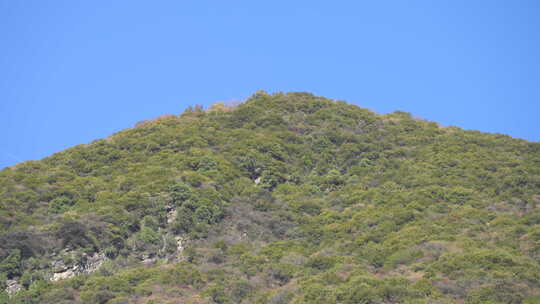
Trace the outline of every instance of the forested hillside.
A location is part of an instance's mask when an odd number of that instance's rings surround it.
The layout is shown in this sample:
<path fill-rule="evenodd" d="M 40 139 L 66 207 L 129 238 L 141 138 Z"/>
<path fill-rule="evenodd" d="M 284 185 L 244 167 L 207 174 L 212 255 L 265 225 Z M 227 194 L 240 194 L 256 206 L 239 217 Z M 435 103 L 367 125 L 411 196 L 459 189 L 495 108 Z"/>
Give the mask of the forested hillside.
<path fill-rule="evenodd" d="M 438 125 L 401 112 L 380 115 L 359 107 L 305 93 L 272 94 L 258 92 L 238 107 L 219 103 L 206 110 L 196 106 L 179 115 L 165 115 L 85 145 L 76 146 L 39 161 L 28 161 L 0 171 L 0 303 L 255 303 L 540 303 L 540 143 Z"/>

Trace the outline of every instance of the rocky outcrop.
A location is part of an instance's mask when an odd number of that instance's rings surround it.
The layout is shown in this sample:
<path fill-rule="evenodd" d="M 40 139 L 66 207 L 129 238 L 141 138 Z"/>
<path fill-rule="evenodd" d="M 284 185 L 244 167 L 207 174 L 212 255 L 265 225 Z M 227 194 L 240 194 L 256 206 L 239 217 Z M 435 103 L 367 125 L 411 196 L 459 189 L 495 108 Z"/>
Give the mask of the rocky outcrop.
<path fill-rule="evenodd" d="M 177 254 L 181 254 L 183 251 L 188 240 L 187 237 L 181 236 L 180 236 L 175 237 L 175 238 L 177 245 Z"/>
<path fill-rule="evenodd" d="M 72 278 L 79 275 L 93 273 L 99 269 L 108 258 L 102 253 L 94 253 L 91 257 L 83 254 L 82 258 L 76 259 L 83 262 L 63 262 L 66 257 L 70 258 L 74 261 L 75 252 L 68 250 L 63 250 L 60 254 L 56 256 L 56 260 L 51 264 L 53 271 L 52 275 L 50 278 L 51 281 L 57 281 Z M 189 240 L 187 236 L 175 236 L 176 248 L 175 256 L 179 260 L 186 259 L 182 254 Z M 158 260 L 154 253 L 152 254 L 146 254 L 141 256 L 141 262 L 145 265 L 154 265 Z M 173 208 L 169 213 L 174 216 L 177 214 Z M 14 290 L 15 287 L 11 288 Z"/>
<path fill-rule="evenodd" d="M 106 260 L 105 254 L 101 253 L 95 253 L 93 256 L 89 257 L 85 265 L 83 272 L 87 274 L 90 273 L 97 271 Z"/>
<path fill-rule="evenodd" d="M 103 253 L 94 253 L 94 255 L 87 257 L 85 263 L 71 265 L 67 265 L 62 261 L 55 261 L 53 264 L 54 272 L 50 280 L 53 281 L 57 281 L 74 277 L 81 274 L 88 274 L 96 271 L 105 262 L 106 258 Z"/>
<path fill-rule="evenodd" d="M 175 220 L 177 216 L 177 212 L 176 209 L 172 209 L 172 208 L 168 210 L 167 215 L 167 223 L 170 224 Z"/>
<path fill-rule="evenodd" d="M 14 280 L 7 280 L 6 283 L 7 286 L 5 290 L 9 295 L 15 294 L 17 292 L 22 288 L 22 286 L 18 281 Z"/>
<path fill-rule="evenodd" d="M 182 254 L 189 240 L 188 237 L 184 236 L 176 236 L 175 238 L 177 246 L 176 252 L 176 256 L 178 260 L 183 261 L 187 258 Z"/>
<path fill-rule="evenodd" d="M 75 266 L 72 268 L 68 268 L 64 270 L 57 272 L 53 273 L 53 276 L 51 277 L 51 281 L 57 281 L 74 277 L 79 273 L 79 269 Z"/>

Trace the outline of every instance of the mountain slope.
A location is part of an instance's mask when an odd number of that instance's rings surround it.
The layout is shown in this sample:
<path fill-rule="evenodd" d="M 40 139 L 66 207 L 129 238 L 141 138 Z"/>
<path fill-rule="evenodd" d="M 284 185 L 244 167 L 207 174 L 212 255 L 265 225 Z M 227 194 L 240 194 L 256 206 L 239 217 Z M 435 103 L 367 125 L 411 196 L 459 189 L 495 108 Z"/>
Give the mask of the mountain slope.
<path fill-rule="evenodd" d="M 89 144 L 77 146 L 39 161 L 26 162 L 0 171 L 0 281 L 8 291 L 0 297 L 12 303 L 421 303 L 516 303 L 540 301 L 540 144 L 503 136 L 463 130 L 415 119 L 403 111 L 380 116 L 365 109 L 305 93 L 269 94 L 258 92 L 236 108 L 218 104 L 205 111 L 198 107 L 189 109 L 179 116 L 167 115 Z"/>

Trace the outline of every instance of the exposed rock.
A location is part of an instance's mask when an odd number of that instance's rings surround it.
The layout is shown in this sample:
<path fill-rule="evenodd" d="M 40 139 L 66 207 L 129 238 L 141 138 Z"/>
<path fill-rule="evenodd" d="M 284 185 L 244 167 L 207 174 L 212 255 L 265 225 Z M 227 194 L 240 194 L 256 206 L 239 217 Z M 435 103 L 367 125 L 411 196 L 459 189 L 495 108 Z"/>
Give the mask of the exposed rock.
<path fill-rule="evenodd" d="M 143 265 L 147 265 L 147 266 L 155 264 L 156 260 L 155 258 L 147 258 L 142 260 Z"/>
<path fill-rule="evenodd" d="M 87 263 L 85 264 L 83 268 L 84 273 L 90 273 L 94 272 L 99 269 L 106 259 L 105 254 L 101 253 L 94 253 L 94 255 L 88 258 Z"/>
<path fill-rule="evenodd" d="M 7 286 L 5 290 L 9 295 L 16 293 L 22 288 L 22 286 L 18 281 L 14 280 L 7 280 L 6 283 Z"/>
<path fill-rule="evenodd" d="M 261 181 L 261 177 L 259 177 L 255 179 L 254 182 L 257 186 Z"/>
<path fill-rule="evenodd" d="M 55 270 L 50 280 L 52 281 L 56 281 L 71 278 L 81 274 L 89 274 L 95 272 L 105 262 L 106 258 L 103 253 L 96 253 L 86 259 L 86 263 L 82 265 L 77 265 L 68 266 L 62 261 L 57 261 L 53 262 L 53 266 Z"/>
<path fill-rule="evenodd" d="M 180 260 L 184 260 L 185 258 L 182 254 L 183 250 L 184 251 L 187 241 L 188 243 L 188 238 L 183 236 L 177 236 L 175 238 L 177 246 L 177 251 L 176 249 L 177 256 Z"/>
<path fill-rule="evenodd" d="M 55 272 L 52 277 L 51 280 L 52 281 L 57 281 L 65 279 L 71 278 L 77 275 L 77 274 L 74 269 L 67 269 L 67 270 L 60 272 Z"/>
<path fill-rule="evenodd" d="M 169 224 L 173 222 L 176 218 L 177 217 L 177 213 L 176 209 L 172 209 L 167 212 L 167 223 Z"/>
<path fill-rule="evenodd" d="M 68 268 L 68 267 L 63 261 L 59 260 L 55 261 L 54 261 L 52 265 L 54 271 L 57 272 L 62 272 L 67 270 Z"/>
<path fill-rule="evenodd" d="M 180 236 L 175 237 L 175 238 L 177 245 L 177 252 L 180 253 L 184 250 L 184 243 L 188 240 L 185 237 L 181 236 Z"/>

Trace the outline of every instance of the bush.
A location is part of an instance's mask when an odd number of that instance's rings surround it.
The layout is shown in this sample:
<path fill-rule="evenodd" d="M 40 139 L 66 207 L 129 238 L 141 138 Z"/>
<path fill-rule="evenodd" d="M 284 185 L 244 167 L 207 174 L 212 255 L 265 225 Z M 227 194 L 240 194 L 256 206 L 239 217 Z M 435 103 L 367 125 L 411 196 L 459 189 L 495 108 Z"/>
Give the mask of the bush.
<path fill-rule="evenodd" d="M 231 295 L 236 304 L 237 303 L 241 303 L 243 299 L 247 298 L 253 293 L 255 289 L 249 282 L 245 281 L 240 281 L 233 284 Z"/>
<path fill-rule="evenodd" d="M 225 289 L 223 286 L 214 284 L 207 288 L 204 293 L 215 303 L 221 304 L 230 303 L 232 302 L 225 291 Z"/>
<path fill-rule="evenodd" d="M 306 266 L 317 270 L 322 271 L 327 270 L 331 268 L 336 264 L 336 260 L 334 257 L 328 256 L 317 255 L 308 259 Z"/>
<path fill-rule="evenodd" d="M 268 272 L 271 277 L 273 279 L 278 281 L 280 285 L 282 285 L 286 284 L 293 278 L 295 271 L 294 267 L 292 265 L 288 264 L 283 264 L 280 263 L 276 264 L 272 264 L 269 269 Z"/>
<path fill-rule="evenodd" d="M 173 204 L 177 206 L 182 204 L 181 203 L 191 198 L 192 194 L 191 188 L 187 185 L 185 183 L 177 182 L 169 187 L 169 191 Z"/>
<path fill-rule="evenodd" d="M 145 244 L 157 244 L 160 240 L 161 239 L 159 233 L 150 227 L 143 227 L 136 235 L 137 238 Z"/>
<path fill-rule="evenodd" d="M 11 253 L 4 259 L 0 262 L 0 273 L 6 275 L 8 279 L 12 279 L 12 278 L 20 276 L 22 272 L 21 255 L 20 250 L 16 249 L 13 249 Z"/>
<path fill-rule="evenodd" d="M 49 204 L 49 212 L 55 214 L 63 213 L 68 210 L 75 204 L 74 200 L 68 197 L 64 196 L 60 196 L 52 200 Z"/>
<path fill-rule="evenodd" d="M 74 249 L 81 248 L 87 248 L 91 250 L 91 251 L 95 251 L 97 246 L 96 241 L 91 232 L 86 225 L 80 222 L 70 221 L 63 223 L 56 232 L 56 237 L 62 240 L 62 248 L 70 247 Z"/>

